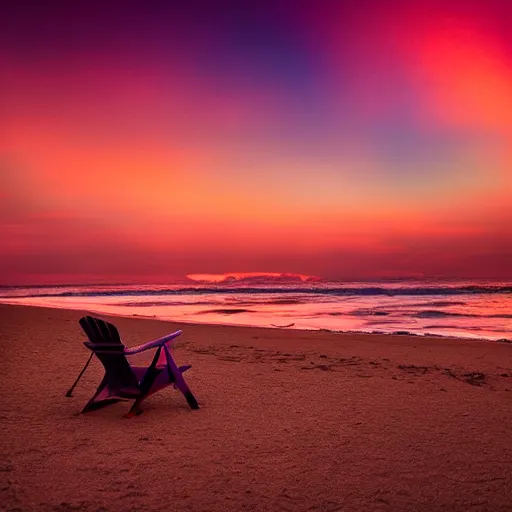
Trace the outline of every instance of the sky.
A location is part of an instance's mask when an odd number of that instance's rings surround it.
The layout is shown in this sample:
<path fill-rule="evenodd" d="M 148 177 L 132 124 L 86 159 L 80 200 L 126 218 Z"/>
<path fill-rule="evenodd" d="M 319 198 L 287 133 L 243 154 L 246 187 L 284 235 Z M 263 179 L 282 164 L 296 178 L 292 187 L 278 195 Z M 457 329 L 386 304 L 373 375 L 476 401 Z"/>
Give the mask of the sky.
<path fill-rule="evenodd" d="M 509 0 L 205 1 L 177 2 L 2 2 L 0 20 L 0 284 L 123 282 L 164 282 L 183 275 L 231 273 L 293 273 L 334 279 L 429 278 L 512 279 L 512 31 L 512 4 Z"/>

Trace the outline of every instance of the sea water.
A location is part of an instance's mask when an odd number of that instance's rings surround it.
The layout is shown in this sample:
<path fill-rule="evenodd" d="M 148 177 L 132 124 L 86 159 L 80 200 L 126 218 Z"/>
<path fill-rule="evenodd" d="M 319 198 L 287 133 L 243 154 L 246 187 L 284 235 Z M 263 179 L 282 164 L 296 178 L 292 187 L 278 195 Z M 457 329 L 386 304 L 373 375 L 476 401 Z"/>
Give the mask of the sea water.
<path fill-rule="evenodd" d="M 86 285 L 30 287 L 0 287 L 0 302 L 83 310 L 114 315 L 147 317 L 182 322 L 272 327 L 350 332 L 383 333 L 404 333 L 497 340 L 512 338 L 512 284 L 508 282 L 479 282 L 473 281 L 443 282 L 408 281 L 390 282 L 315 282 L 253 284 L 241 283 L 213 284 L 121 285 Z"/>

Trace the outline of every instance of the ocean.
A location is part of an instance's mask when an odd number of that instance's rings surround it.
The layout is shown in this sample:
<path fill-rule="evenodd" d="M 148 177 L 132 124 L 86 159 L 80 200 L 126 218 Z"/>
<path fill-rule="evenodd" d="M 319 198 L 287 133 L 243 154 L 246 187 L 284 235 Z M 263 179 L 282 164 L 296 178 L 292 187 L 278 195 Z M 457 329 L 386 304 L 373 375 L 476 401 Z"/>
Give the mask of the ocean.
<path fill-rule="evenodd" d="M 436 282 L 414 281 L 384 282 L 341 282 L 325 282 L 269 283 L 231 282 L 223 284 L 127 285 L 77 285 L 33 287 L 0 287 L 0 303 L 31 305 L 84 310 L 115 315 L 144 317 L 183 322 L 287 328 L 292 329 L 325 330 L 338 332 L 392 333 L 441 336 L 493 340 L 512 339 L 512 284 L 507 282 Z"/>

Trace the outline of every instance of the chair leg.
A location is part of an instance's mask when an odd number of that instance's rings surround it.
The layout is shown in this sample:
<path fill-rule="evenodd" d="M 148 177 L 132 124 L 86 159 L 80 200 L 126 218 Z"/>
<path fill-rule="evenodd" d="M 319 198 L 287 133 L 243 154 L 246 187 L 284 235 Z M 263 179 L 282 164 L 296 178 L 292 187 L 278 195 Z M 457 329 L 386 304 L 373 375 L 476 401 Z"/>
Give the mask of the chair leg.
<path fill-rule="evenodd" d="M 107 398 L 107 399 L 96 402 L 89 403 L 82 409 L 81 414 L 97 410 L 112 404 L 122 401 L 121 399 L 115 398 Z"/>
<path fill-rule="evenodd" d="M 129 412 L 124 415 L 125 418 L 131 418 L 135 416 L 141 415 L 144 411 L 143 410 L 140 406 L 140 404 L 145 397 L 141 398 L 137 398 L 133 405 L 132 406 Z"/>
<path fill-rule="evenodd" d="M 158 361 L 161 351 L 161 347 L 159 347 L 155 354 L 152 362 L 145 374 L 143 380 L 140 384 L 140 389 L 141 395 L 136 399 L 129 412 L 124 417 L 130 418 L 137 416 L 143 413 L 143 411 L 140 405 L 147 397 L 155 380 L 158 375 L 162 370 L 157 368 Z"/>
<path fill-rule="evenodd" d="M 184 396 L 187 402 L 191 409 L 195 410 L 199 409 L 199 405 L 196 399 L 188 386 L 182 376 L 180 372 L 179 378 L 175 376 L 175 384 L 178 389 Z"/>
<path fill-rule="evenodd" d="M 107 398 L 103 400 L 96 401 L 97 399 L 106 388 L 106 379 L 104 378 L 98 387 L 95 393 L 83 408 L 81 413 L 91 412 L 89 411 L 95 410 L 109 404 L 113 402 Z"/>
<path fill-rule="evenodd" d="M 192 393 L 188 387 L 186 388 L 189 390 L 183 393 L 188 404 L 189 404 L 190 408 L 195 410 L 199 409 L 199 405 L 197 401 Z"/>
<path fill-rule="evenodd" d="M 183 377 L 181 372 L 175 363 L 167 347 L 168 346 L 164 346 L 165 353 L 167 361 L 168 368 L 172 375 L 174 379 L 174 383 L 176 386 L 182 393 L 191 409 L 197 410 L 199 407 L 198 403 L 185 381 Z"/>

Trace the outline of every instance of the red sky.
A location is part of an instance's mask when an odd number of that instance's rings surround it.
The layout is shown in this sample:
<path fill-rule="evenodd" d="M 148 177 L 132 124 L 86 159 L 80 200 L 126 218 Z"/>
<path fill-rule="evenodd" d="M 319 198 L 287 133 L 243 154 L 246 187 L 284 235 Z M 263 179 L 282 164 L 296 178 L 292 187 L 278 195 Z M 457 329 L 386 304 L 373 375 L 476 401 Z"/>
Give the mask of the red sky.
<path fill-rule="evenodd" d="M 84 10 L 72 1 L 7 7 L 0 25 L 0 284 L 76 282 L 164 282 L 180 275 L 234 272 L 283 272 L 346 279 L 410 276 L 512 279 L 512 37 L 506 21 L 512 19 L 512 2 L 505 0 L 450 0 L 330 2 L 312 2 L 192 2 L 188 8 L 129 1 L 121 9 L 92 3 Z"/>

